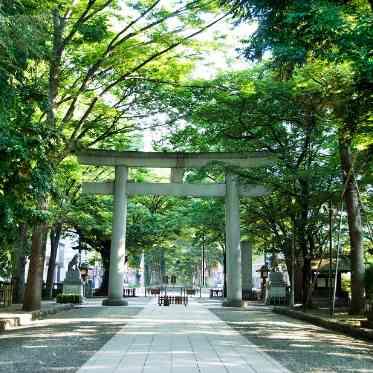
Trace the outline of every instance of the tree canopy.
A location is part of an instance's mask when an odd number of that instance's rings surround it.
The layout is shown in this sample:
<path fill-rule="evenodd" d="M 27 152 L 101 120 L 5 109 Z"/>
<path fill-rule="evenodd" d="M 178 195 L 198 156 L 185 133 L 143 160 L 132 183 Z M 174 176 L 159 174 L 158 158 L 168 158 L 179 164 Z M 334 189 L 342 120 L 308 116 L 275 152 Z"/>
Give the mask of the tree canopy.
<path fill-rule="evenodd" d="M 31 260 L 24 305 L 27 310 L 40 307 L 40 285 L 44 266 L 46 238 L 49 233 L 52 248 L 47 283 L 50 295 L 59 238 L 72 230 L 78 234 L 82 246 L 100 253 L 104 267 L 109 269 L 112 209 L 112 197 L 81 195 L 81 180 L 105 181 L 114 177 L 112 168 L 80 167 L 74 155 L 81 149 L 142 150 L 150 132 L 158 132 L 160 140 L 152 145 L 158 151 L 219 151 L 239 152 L 266 151 L 276 156 L 276 165 L 261 169 L 231 169 L 243 182 L 271 186 L 272 193 L 265 197 L 241 200 L 241 236 L 252 241 L 258 252 L 282 253 L 290 267 L 292 248 L 302 275 L 299 296 L 304 304 L 310 303 L 313 282 L 311 260 L 324 256 L 328 247 L 330 216 L 333 230 L 332 238 L 337 241 L 339 217 L 346 212 L 347 220 L 342 225 L 342 249 L 350 255 L 352 268 L 352 312 L 361 312 L 364 295 L 364 270 L 372 255 L 372 174 L 373 169 L 372 102 L 373 73 L 371 53 L 373 22 L 372 2 L 366 0 L 336 1 L 314 0 L 306 1 L 234 0 L 148 1 L 85 0 L 2 1 L 0 5 L 0 231 L 0 276 L 21 279 L 26 256 Z M 206 249 L 209 268 L 224 261 L 225 241 L 223 200 L 152 197 L 135 197 L 129 201 L 127 243 L 129 264 L 137 269 L 144 254 L 152 256 L 154 266 L 166 266 L 190 283 L 201 277 L 201 248 Z M 256 30 L 236 43 L 240 56 L 250 62 L 245 69 L 226 63 L 220 72 L 196 80 L 196 69 L 206 55 L 225 48 L 224 35 L 229 33 L 228 23 L 238 30 L 244 24 L 257 24 Z M 199 170 L 186 170 L 184 182 L 224 182 L 225 169 L 218 164 Z M 130 178 L 135 181 L 159 181 L 163 177 L 145 170 L 130 170 Z M 224 25 L 215 35 L 211 32 L 205 40 L 201 36 L 209 27 Z"/>

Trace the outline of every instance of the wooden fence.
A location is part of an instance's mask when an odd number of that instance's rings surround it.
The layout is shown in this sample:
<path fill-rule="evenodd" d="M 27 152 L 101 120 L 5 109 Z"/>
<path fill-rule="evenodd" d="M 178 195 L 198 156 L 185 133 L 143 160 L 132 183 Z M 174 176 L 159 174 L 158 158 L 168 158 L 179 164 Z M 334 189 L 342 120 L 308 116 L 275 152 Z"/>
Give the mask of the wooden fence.
<path fill-rule="evenodd" d="M 4 282 L 0 282 L 0 307 L 6 307 L 12 304 L 13 292 L 13 287 L 11 283 Z"/>

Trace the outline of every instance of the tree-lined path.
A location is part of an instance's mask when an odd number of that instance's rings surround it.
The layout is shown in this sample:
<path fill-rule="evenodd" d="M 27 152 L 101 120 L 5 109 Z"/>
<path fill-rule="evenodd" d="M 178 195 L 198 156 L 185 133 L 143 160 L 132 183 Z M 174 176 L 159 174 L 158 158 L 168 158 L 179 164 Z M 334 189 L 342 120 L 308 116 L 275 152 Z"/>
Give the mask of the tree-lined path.
<path fill-rule="evenodd" d="M 154 299 L 137 298 L 131 301 L 129 307 L 104 307 L 96 301 L 90 301 L 83 306 L 38 322 L 31 327 L 10 331 L 0 336 L 0 372 L 92 372 L 157 373 L 161 372 L 194 373 L 311 372 L 373 372 L 373 348 L 369 343 L 348 337 L 302 322 L 272 313 L 268 307 L 251 305 L 246 309 L 223 308 L 218 301 L 193 299 L 188 306 L 178 305 L 159 307 Z"/>
<path fill-rule="evenodd" d="M 118 333 L 80 369 L 79 373 L 88 372 L 157 373 L 251 373 L 255 372 L 284 373 L 288 371 L 229 326 L 217 318 L 214 314 L 197 302 L 192 301 L 187 307 L 181 306 L 160 307 L 152 302 L 147 305 L 143 311 Z"/>
<path fill-rule="evenodd" d="M 260 299 L 288 305 L 292 309 L 322 313 L 327 304 L 331 317 L 348 312 L 364 327 L 373 328 L 373 133 L 372 90 L 373 0 L 6 0 L 0 1 L 0 306 L 38 314 L 43 301 L 80 304 L 75 309 L 0 335 L 0 373 L 27 372 L 234 373 L 249 372 L 373 372 L 373 347 L 367 343 L 273 314 L 269 307 L 252 304 L 246 308 L 243 299 Z M 185 288 L 185 294 L 207 291 L 225 298 L 218 301 L 194 298 L 188 306 L 159 307 L 153 298 L 124 299 L 147 288 L 158 294 L 166 283 Z M 94 297 L 83 304 L 83 296 Z"/>

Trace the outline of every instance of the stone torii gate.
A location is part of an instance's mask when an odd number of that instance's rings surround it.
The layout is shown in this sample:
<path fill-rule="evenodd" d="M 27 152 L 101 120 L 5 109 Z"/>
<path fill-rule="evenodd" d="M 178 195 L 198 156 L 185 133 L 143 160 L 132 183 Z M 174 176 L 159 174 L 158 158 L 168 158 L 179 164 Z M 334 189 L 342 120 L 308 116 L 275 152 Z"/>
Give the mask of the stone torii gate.
<path fill-rule="evenodd" d="M 108 166 L 115 166 L 115 182 L 83 183 L 83 193 L 104 194 L 114 194 L 114 206 L 112 226 L 108 298 L 103 301 L 103 305 L 128 305 L 127 301 L 123 297 L 123 285 L 125 258 L 125 248 L 127 205 L 127 198 L 136 195 L 163 195 L 201 197 L 225 197 L 226 211 L 226 258 L 227 298 L 223 304 L 227 306 L 242 306 L 241 254 L 240 241 L 240 197 L 253 197 L 265 195 L 269 192 L 265 187 L 258 185 L 239 185 L 237 178 L 232 172 L 226 171 L 225 184 L 182 184 L 184 168 L 201 168 L 213 163 L 218 163 L 228 167 L 232 166 L 245 168 L 265 166 L 273 163 L 273 158 L 267 153 L 261 152 L 243 154 L 239 153 L 165 153 L 125 151 L 125 152 L 94 150 L 77 153 L 80 163 L 85 165 Z M 128 170 L 130 168 L 171 168 L 171 183 L 134 183 L 128 181 Z"/>

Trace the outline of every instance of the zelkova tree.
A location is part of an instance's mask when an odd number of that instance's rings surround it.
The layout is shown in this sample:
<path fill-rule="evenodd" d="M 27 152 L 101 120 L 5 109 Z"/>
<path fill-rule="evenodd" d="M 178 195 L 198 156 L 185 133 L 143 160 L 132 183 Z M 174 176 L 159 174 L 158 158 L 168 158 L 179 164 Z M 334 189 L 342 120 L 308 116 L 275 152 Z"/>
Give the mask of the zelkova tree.
<path fill-rule="evenodd" d="M 371 91 L 373 86 L 371 57 L 373 9 L 372 1 L 324 1 L 320 0 L 304 1 L 277 1 L 231 0 L 223 3 L 233 5 L 236 18 L 242 21 L 258 21 L 258 27 L 255 33 L 247 39 L 243 49 L 245 55 L 251 59 L 261 59 L 266 52 L 270 52 L 272 65 L 279 73 L 279 77 L 285 80 L 290 78 L 297 67 L 317 63 L 323 64 L 324 67 L 317 76 L 310 76 L 323 92 L 324 97 L 328 97 L 328 107 L 335 117 L 336 136 L 339 144 L 339 153 L 343 183 L 341 193 L 347 210 L 350 239 L 352 272 L 352 299 L 351 312 L 356 313 L 362 312 L 364 291 L 364 256 L 362 240 L 361 210 L 358 195 L 356 157 L 356 140 L 358 136 L 369 133 L 371 127 L 369 118 L 371 114 Z M 365 142 L 366 153 L 371 159 L 372 145 Z M 337 75 L 337 85 L 327 78 L 332 74 Z"/>
<path fill-rule="evenodd" d="M 38 15 L 47 3 L 43 1 L 29 1 L 25 4 L 12 1 L 3 1 L 0 5 L 0 88 L 1 92 L 0 105 L 0 216 L 1 231 L 0 236 L 0 257 L 6 259 L 1 262 L 2 276 L 6 278 L 12 276 L 12 280 L 15 284 L 14 301 L 21 304 L 23 298 L 26 256 L 29 249 L 28 240 L 31 226 L 36 223 L 43 222 L 47 216 L 40 213 L 36 207 L 38 199 L 49 189 L 50 183 L 51 169 L 48 157 L 52 149 L 49 143 L 56 140 L 54 131 L 43 124 L 35 123 L 34 117 L 43 106 L 44 98 L 42 93 L 44 82 L 38 75 L 36 66 L 44 60 L 47 50 L 45 43 L 45 26 L 42 22 L 38 22 Z M 51 141 L 44 141 L 45 137 Z"/>
<path fill-rule="evenodd" d="M 90 0 L 86 1 L 66 1 L 48 2 L 40 19 L 50 31 L 45 44 L 50 46 L 49 52 L 38 70 L 41 77 L 46 77 L 43 105 L 34 119 L 55 133 L 56 137 L 46 139 L 55 150 L 49 157 L 50 163 L 54 168 L 68 155 L 82 147 L 101 146 L 104 140 L 110 138 L 107 147 L 122 145 L 114 140 L 144 126 L 139 124 L 146 114 L 140 108 L 148 107 L 148 115 L 158 113 L 162 109 L 152 102 L 151 92 L 156 89 L 156 83 L 167 79 L 176 82 L 189 72 L 196 57 L 196 52 L 201 45 L 192 38 L 227 16 L 220 13 L 213 16 L 217 9 L 216 2 L 199 0 L 182 2 L 176 1 L 165 2 L 158 0 L 153 1 L 121 2 L 110 0 Z M 40 296 L 41 270 L 43 254 L 41 237 L 46 231 L 46 225 L 35 227 L 33 236 L 32 261 L 29 274 L 24 309 L 30 310 L 40 308 Z M 39 203 L 41 208 L 48 209 L 48 197 L 46 193 Z"/>
<path fill-rule="evenodd" d="M 329 128 L 334 119 L 330 114 L 318 85 L 311 80 L 301 69 L 288 81 L 279 80 L 276 73 L 264 65 L 252 69 L 234 73 L 223 74 L 214 80 L 206 82 L 196 82 L 193 88 L 179 90 L 169 104 L 186 115 L 190 124 L 187 128 L 182 124 L 180 128 L 176 126 L 169 136 L 168 142 L 181 151 L 217 151 L 248 152 L 258 150 L 269 151 L 279 159 L 271 169 L 239 171 L 240 176 L 249 183 L 263 183 L 271 187 L 272 193 L 268 196 L 252 200 L 242 201 L 242 209 L 243 233 L 254 240 L 257 248 L 272 252 L 281 251 L 285 256 L 287 263 L 291 262 L 291 248 L 295 239 L 297 248 L 297 255 L 301 260 L 299 266 L 303 279 L 300 289 L 304 304 L 309 303 L 312 284 L 311 260 L 320 257 L 327 238 L 325 226 L 325 213 L 322 207 L 332 198 L 334 202 L 336 185 L 339 185 L 337 161 L 335 155 L 336 148 L 335 131 Z M 222 177 L 219 173 L 215 174 L 209 169 L 208 177 Z"/>

